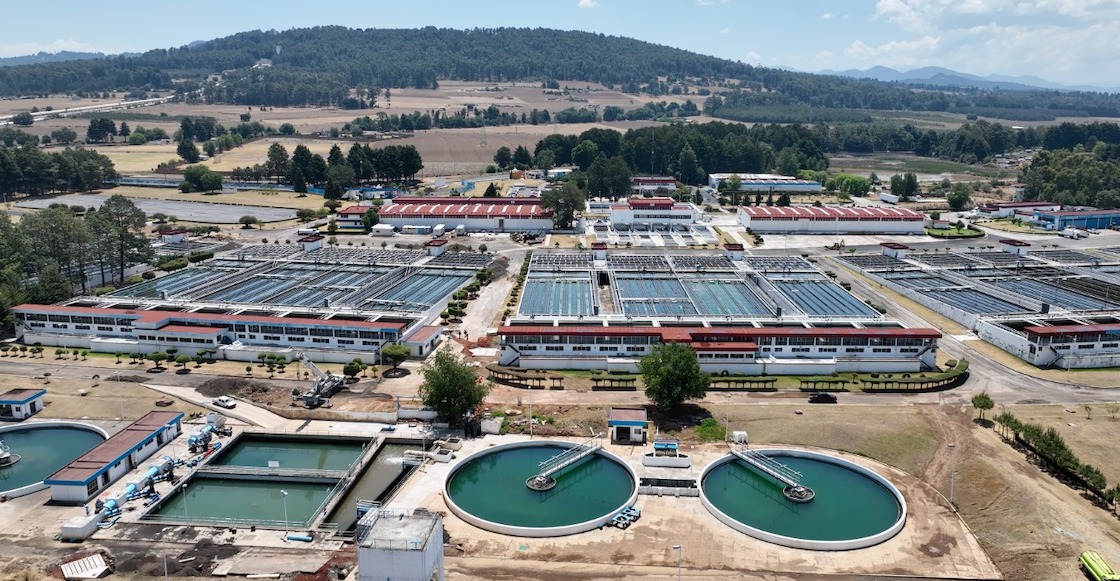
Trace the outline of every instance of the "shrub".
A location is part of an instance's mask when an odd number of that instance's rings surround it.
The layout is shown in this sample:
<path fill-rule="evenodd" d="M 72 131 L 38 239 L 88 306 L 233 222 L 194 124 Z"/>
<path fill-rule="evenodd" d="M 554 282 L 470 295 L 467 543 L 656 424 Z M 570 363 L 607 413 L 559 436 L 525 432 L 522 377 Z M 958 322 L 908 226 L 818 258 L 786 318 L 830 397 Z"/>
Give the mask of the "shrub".
<path fill-rule="evenodd" d="M 713 418 L 705 418 L 700 423 L 696 430 L 696 434 L 702 441 L 706 442 L 723 441 L 726 437 L 726 431 L 724 426 L 720 425 L 718 421 Z"/>
<path fill-rule="evenodd" d="M 172 271 L 184 268 L 188 265 L 188 259 L 185 257 L 180 257 L 173 260 L 167 261 L 160 264 L 160 268 L 167 271 Z"/>
<path fill-rule="evenodd" d="M 141 274 L 141 278 L 144 280 L 151 280 L 155 278 L 156 276 L 154 272 L 152 271 L 146 271 Z"/>

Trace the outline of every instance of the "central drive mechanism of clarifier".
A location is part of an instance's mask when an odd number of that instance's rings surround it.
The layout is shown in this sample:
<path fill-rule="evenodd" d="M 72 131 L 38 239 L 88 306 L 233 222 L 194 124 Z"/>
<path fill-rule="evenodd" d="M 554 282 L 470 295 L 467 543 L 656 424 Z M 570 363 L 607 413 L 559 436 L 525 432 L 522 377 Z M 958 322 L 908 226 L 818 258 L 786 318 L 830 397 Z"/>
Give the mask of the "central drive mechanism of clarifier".
<path fill-rule="evenodd" d="M 537 491 L 546 491 L 556 487 L 556 481 L 553 477 L 549 476 L 536 475 L 531 477 L 526 480 L 526 486 L 531 489 Z"/>
<path fill-rule="evenodd" d="M 807 503 L 813 500 L 815 493 L 812 489 L 801 485 L 797 485 L 795 486 L 786 486 L 783 490 L 784 496 L 791 501 L 797 503 Z"/>

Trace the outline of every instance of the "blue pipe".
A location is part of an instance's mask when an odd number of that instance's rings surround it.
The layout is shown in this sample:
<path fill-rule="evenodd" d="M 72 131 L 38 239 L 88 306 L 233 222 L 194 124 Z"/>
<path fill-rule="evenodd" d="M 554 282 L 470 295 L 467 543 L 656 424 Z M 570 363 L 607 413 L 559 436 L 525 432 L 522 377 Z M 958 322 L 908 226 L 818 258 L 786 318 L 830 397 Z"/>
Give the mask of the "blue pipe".
<path fill-rule="evenodd" d="M 310 542 L 314 539 L 309 535 L 294 533 L 288 533 L 285 538 L 292 541 Z"/>

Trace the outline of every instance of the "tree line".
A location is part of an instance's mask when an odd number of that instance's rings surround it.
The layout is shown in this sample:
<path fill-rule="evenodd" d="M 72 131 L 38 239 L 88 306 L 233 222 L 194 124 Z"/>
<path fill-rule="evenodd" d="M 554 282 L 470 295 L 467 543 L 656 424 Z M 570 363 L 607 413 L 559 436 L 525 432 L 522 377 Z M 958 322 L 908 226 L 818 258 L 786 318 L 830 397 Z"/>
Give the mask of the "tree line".
<path fill-rule="evenodd" d="M 353 144 L 345 155 L 338 144 L 333 145 L 327 157 L 312 152 L 304 145 L 297 145 L 290 155 L 283 145 L 277 142 L 269 147 L 265 163 L 249 167 L 234 168 L 230 176 L 236 181 L 259 181 L 270 179 L 292 185 L 298 193 L 306 193 L 308 186 L 325 186 L 328 191 L 328 199 L 341 197 L 343 188 L 372 183 L 398 183 L 412 179 L 425 166 L 419 153 L 413 145 L 388 145 L 380 147 L 372 147 L 368 144 Z"/>
<path fill-rule="evenodd" d="M 99 208 L 73 208 L 57 205 L 23 216 L 18 224 L 13 224 L 7 213 L 0 213 L 0 253 L 5 259 L 0 267 L 0 325 L 7 330 L 12 324 L 12 307 L 25 302 L 49 304 L 70 298 L 78 287 L 84 293 L 90 291 L 90 277 L 96 274 L 101 280 L 123 282 L 127 266 L 148 261 L 152 255 L 150 244 L 143 231 L 146 221 L 146 215 L 124 196 L 110 196 Z"/>
<path fill-rule="evenodd" d="M 618 36 L 538 28 L 450 29 L 353 29 L 331 26 L 282 31 L 249 31 L 187 47 L 151 50 L 141 55 L 90 60 L 41 63 L 0 68 L 0 93 L 7 95 L 114 91 L 146 93 L 154 89 L 175 89 L 185 98 L 214 103 L 281 106 L 314 105 L 360 108 L 367 96 L 389 87 L 436 88 L 441 80 L 488 82 L 538 82 L 548 88 L 560 88 L 557 79 L 600 83 L 629 93 L 707 95 L 709 86 L 727 86 L 733 90 L 711 103 L 711 110 L 726 118 L 762 122 L 847 122 L 867 120 L 867 111 L 898 110 L 952 112 L 1008 119 L 1043 120 L 1063 116 L 1120 116 L 1120 95 L 1088 92 L 1042 90 L 1024 91 L 927 86 L 915 91 L 913 85 L 819 75 L 758 67 Z M 211 79 L 221 72 L 221 82 Z"/>
<path fill-rule="evenodd" d="M 693 125 L 672 124 L 629 130 L 624 134 L 608 129 L 595 128 L 578 135 L 552 134 L 540 140 L 535 146 L 534 156 L 539 168 L 542 157 L 556 166 L 575 164 L 582 170 L 587 170 L 599 155 L 609 159 L 618 156 L 633 175 L 671 175 L 685 183 L 697 185 L 706 181 L 706 173 L 721 172 L 758 173 L 775 172 L 794 176 L 802 169 L 823 170 L 828 168 L 829 162 L 825 151 L 818 145 L 811 129 L 799 126 L 759 125 L 749 126 L 717 122 Z"/>
<path fill-rule="evenodd" d="M 112 163 L 106 156 L 84 148 L 67 148 L 61 151 L 46 152 L 35 147 L 0 148 L 0 197 L 5 202 L 9 201 L 18 193 L 29 195 L 38 195 L 55 192 L 84 191 L 100 187 L 106 182 L 119 177 Z"/>

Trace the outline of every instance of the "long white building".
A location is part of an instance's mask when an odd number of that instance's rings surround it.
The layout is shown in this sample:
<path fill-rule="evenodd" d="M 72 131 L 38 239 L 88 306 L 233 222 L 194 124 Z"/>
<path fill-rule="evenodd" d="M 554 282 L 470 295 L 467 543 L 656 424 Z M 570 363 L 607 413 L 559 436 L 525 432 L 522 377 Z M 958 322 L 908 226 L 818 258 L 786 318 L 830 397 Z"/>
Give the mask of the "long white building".
<path fill-rule="evenodd" d="M 638 362 L 654 345 L 675 342 L 688 345 L 696 351 L 702 370 L 715 373 L 778 374 L 825 375 L 834 372 L 914 372 L 936 367 L 937 340 L 942 335 L 934 329 L 912 329 L 899 326 L 862 327 L 854 325 L 840 327 L 786 326 L 689 327 L 535 324 L 521 320 L 497 329 L 503 345 L 501 364 L 533 369 L 603 369 L 634 372 Z"/>
<path fill-rule="evenodd" d="M 553 228 L 552 211 L 542 207 L 539 198 L 470 198 L 402 197 L 394 199 L 393 203 L 382 207 L 379 213 L 380 223 L 402 228 L 409 226 L 421 226 L 432 227 L 443 224 L 449 230 L 462 225 L 467 232 L 548 232 Z"/>
<path fill-rule="evenodd" d="M 870 208 L 781 206 L 765 207 L 758 206 L 748 207 L 739 207 L 738 213 L 739 223 L 756 233 L 825 234 L 923 234 L 927 223 L 926 215 L 904 208 Z"/>

